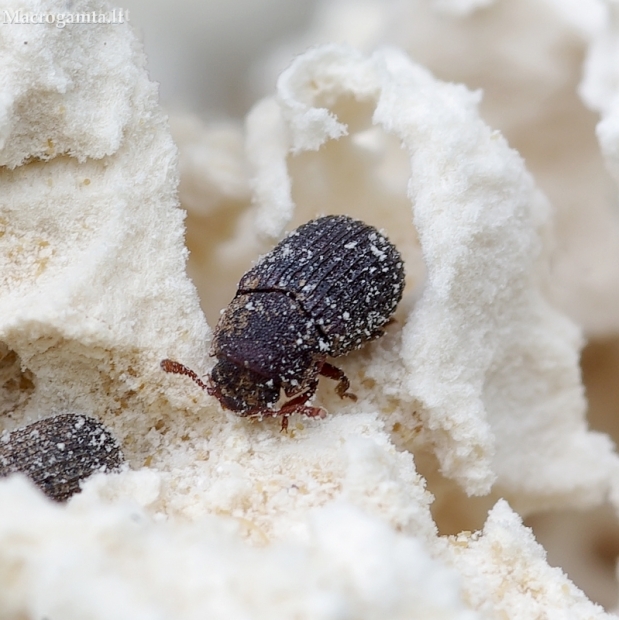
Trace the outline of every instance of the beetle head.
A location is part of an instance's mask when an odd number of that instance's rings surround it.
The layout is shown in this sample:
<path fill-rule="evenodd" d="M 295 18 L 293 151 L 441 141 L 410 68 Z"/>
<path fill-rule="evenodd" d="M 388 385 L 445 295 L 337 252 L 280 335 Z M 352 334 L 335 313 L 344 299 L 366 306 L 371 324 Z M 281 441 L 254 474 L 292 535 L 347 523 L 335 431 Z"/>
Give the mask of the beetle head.
<path fill-rule="evenodd" d="M 280 381 L 265 377 L 252 370 L 227 359 L 220 359 L 211 371 L 208 392 L 219 400 L 222 406 L 241 415 L 258 410 L 271 409 L 279 399 L 280 391 Z"/>

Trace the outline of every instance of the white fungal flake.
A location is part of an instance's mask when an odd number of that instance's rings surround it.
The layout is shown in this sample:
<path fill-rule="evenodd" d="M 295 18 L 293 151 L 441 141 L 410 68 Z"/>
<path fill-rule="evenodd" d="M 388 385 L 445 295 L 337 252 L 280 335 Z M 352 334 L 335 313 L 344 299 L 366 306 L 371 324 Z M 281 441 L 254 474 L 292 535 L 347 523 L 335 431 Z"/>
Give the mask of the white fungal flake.
<path fill-rule="evenodd" d="M 370 247 L 371 252 L 380 260 L 384 260 L 385 258 L 385 252 L 381 250 L 375 245 L 371 244 Z"/>

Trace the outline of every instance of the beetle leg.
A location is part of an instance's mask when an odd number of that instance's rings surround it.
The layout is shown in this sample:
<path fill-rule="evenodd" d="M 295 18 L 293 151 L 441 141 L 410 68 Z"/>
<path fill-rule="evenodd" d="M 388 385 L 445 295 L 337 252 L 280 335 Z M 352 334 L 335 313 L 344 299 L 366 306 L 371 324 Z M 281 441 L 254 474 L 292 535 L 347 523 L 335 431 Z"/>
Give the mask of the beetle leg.
<path fill-rule="evenodd" d="M 328 378 L 338 381 L 338 383 L 335 389 L 336 393 L 342 398 L 346 397 L 354 401 L 358 400 L 355 394 L 347 392 L 350 386 L 350 383 L 344 372 L 337 367 L 329 363 L 325 362 L 320 369 L 320 374 Z"/>
<path fill-rule="evenodd" d="M 313 407 L 305 404 L 312 394 L 304 393 L 282 405 L 277 414 L 278 415 L 288 416 L 297 413 L 310 417 L 325 418 L 326 412 L 322 409 L 317 407 Z"/>
<path fill-rule="evenodd" d="M 300 395 L 283 405 L 277 413 L 277 415 L 282 415 L 282 421 L 281 432 L 286 432 L 288 427 L 288 419 L 290 415 L 297 413 L 310 417 L 323 418 L 326 416 L 326 411 L 320 408 L 309 406 L 305 404 L 312 394 L 307 392 Z"/>
<path fill-rule="evenodd" d="M 288 426 L 288 420 L 289 416 L 297 413 L 308 417 L 319 418 L 323 418 L 327 415 L 325 410 L 317 407 L 313 407 L 305 404 L 309 398 L 313 395 L 315 388 L 299 395 L 286 403 L 278 410 L 267 409 L 253 410 L 243 415 L 243 417 L 255 418 L 272 417 L 282 416 L 282 422 L 281 431 L 286 433 Z"/>

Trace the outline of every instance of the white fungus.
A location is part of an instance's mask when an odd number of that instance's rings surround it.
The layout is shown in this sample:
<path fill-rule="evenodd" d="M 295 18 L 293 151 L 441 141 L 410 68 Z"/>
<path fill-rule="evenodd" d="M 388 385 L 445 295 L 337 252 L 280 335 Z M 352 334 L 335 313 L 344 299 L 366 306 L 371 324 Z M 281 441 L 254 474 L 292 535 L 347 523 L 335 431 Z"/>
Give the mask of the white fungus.
<path fill-rule="evenodd" d="M 559 570 L 551 568 L 516 512 L 596 505 L 618 486 L 619 462 L 608 437 L 588 431 L 578 365 L 581 331 L 551 303 L 561 295 L 549 285 L 552 210 L 519 156 L 478 114 L 480 94 L 438 79 L 399 49 L 386 48 L 370 53 L 342 45 L 320 46 L 297 57 L 279 79 L 276 93 L 254 105 L 244 130 L 231 124 L 206 132 L 197 120 L 173 123 L 181 148 L 181 198 L 196 218 L 225 213 L 228 204 L 247 206 L 251 187 L 255 209 L 239 216 L 232 237 L 212 250 L 212 287 L 236 285 L 242 260 L 254 260 L 296 217 L 353 204 L 384 228 L 405 257 L 409 291 L 385 337 L 343 362 L 358 402 L 340 401 L 328 381 L 315 400 L 331 414 L 323 419 L 291 418 L 288 434 L 281 433 L 279 420 L 246 421 L 226 411 L 187 378 L 161 372 L 159 361 L 170 356 L 206 374 L 210 333 L 195 288 L 186 275 L 183 217 L 176 199 L 178 157 L 135 36 L 127 25 L 64 29 L 14 25 L 1 31 L 0 174 L 0 350 L 4 385 L 23 385 L 18 396 L 3 387 L 10 414 L 0 416 L 0 430 L 60 411 L 80 410 L 101 419 L 118 437 L 130 468 L 117 474 L 94 476 L 64 508 L 52 504 L 19 475 L 0 480 L 0 614 L 11 619 L 259 618 L 360 619 L 592 618 L 604 616 Z M 430 511 L 433 499 L 415 465 L 412 450 L 434 454 L 443 472 L 468 493 L 505 496 L 490 512 L 483 531 L 441 538 Z M 397 2 L 337 3 L 323 13 L 325 24 L 355 8 L 368 18 L 358 47 L 386 38 Z M 488 10 L 499 26 L 507 19 L 499 2 L 452 0 L 423 4 L 442 25 Z M 615 154 L 615 94 L 609 86 L 597 100 L 605 116 L 598 134 L 611 163 Z M 607 305 L 587 325 L 592 332 L 619 324 Z M 563 300 L 574 317 L 581 311 L 571 290 Z M 77 0 L 71 10 L 101 10 L 89 0 Z M 355 183 L 342 181 L 341 171 L 355 169 Z M 21 9 L 38 10 L 40 2 L 23 0 Z M 64 10 L 65 3 L 48 0 L 49 10 Z M 588 75 L 605 56 L 601 46 Z M 614 22 L 603 36 L 614 42 Z"/>

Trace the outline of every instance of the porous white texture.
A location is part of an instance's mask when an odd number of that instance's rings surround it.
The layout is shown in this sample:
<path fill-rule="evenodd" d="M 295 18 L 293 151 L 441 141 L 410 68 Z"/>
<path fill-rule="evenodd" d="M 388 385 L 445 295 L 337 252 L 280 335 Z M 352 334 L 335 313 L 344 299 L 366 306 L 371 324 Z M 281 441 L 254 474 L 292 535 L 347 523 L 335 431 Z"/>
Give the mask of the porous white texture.
<path fill-rule="evenodd" d="M 21 359 L 22 370 L 32 374 L 35 389 L 13 414 L 13 422 L 61 411 L 114 415 L 127 408 L 140 420 L 140 415 L 166 405 L 161 397 L 159 359 L 174 354 L 197 362 L 204 358 L 208 329 L 200 311 L 195 289 L 184 274 L 183 212 L 177 208 L 177 153 L 164 116 L 157 105 L 157 88 L 146 77 L 145 58 L 127 24 L 87 25 L 85 23 L 61 29 L 48 25 L 12 24 L 3 26 L 2 99 L 7 102 L 0 132 L 5 137 L 0 156 L 6 165 L 0 170 L 0 340 Z M 65 2 L 27 3 L 18 5 L 23 11 L 67 11 Z M 99 4 L 79 2 L 72 6 L 73 11 L 103 10 Z M 147 415 L 141 415 L 147 429 L 152 422 Z"/>
<path fill-rule="evenodd" d="M 558 619 L 563 618 L 615 618 L 593 603 L 567 578 L 561 569 L 548 566 L 544 549 L 536 542 L 530 530 L 523 526 L 521 518 L 513 512 L 507 503 L 501 499 L 490 512 L 482 532 L 472 534 L 467 532 L 451 538 L 447 555 L 453 565 L 463 577 L 465 599 L 486 618 L 525 620 L 532 618 Z"/>
<path fill-rule="evenodd" d="M 245 535 L 259 545 L 276 539 L 295 538 L 304 539 L 307 535 L 306 515 L 309 510 L 335 500 L 341 500 L 382 518 L 398 530 L 432 541 L 437 533 L 429 511 L 432 496 L 425 490 L 425 482 L 416 472 L 411 454 L 395 450 L 376 415 L 359 411 L 353 416 L 335 416 L 319 423 L 291 422 L 288 434 L 280 434 L 280 421 L 253 423 L 220 413 L 216 423 L 203 410 L 198 418 L 168 418 L 166 426 L 151 430 L 145 440 L 151 445 L 152 455 L 147 461 L 155 473 L 132 472 L 87 483 L 85 493 L 97 494 L 104 502 L 133 497 L 138 485 L 148 489 L 144 503 L 151 513 L 182 519 L 198 519 L 207 514 L 223 515 L 238 523 Z M 186 380 L 178 380 L 177 389 L 193 389 L 185 385 Z"/>
<path fill-rule="evenodd" d="M 549 304 L 547 291 L 550 208 L 516 152 L 510 149 L 501 135 L 486 126 L 477 116 L 478 95 L 460 86 L 442 83 L 394 50 L 379 51 L 367 58 L 347 47 L 323 46 L 298 57 L 278 81 L 278 100 L 289 137 L 289 151 L 317 150 L 322 144 L 349 132 L 332 111 L 346 97 L 376 105 L 371 122 L 400 139 L 410 155 L 412 173 L 408 191 L 427 275 L 421 295 L 404 328 L 401 347 L 402 369 L 392 369 L 380 386 L 399 395 L 404 412 L 414 403 L 417 415 L 401 414 L 401 424 L 411 430 L 421 417 L 425 442 L 433 446 L 445 474 L 456 479 L 470 493 L 487 493 L 494 481 L 526 511 L 534 506 L 589 505 L 602 501 L 618 463 L 611 443 L 605 435 L 587 432 L 578 364 L 580 337 L 578 329 Z M 264 159 L 279 171 L 283 162 L 268 151 Z M 263 101 L 254 111 L 255 116 L 273 108 Z M 301 178 L 304 172 L 301 164 L 294 172 Z M 344 152 L 354 156 L 354 143 Z M 266 195 L 266 204 L 280 204 Z M 264 175 L 265 162 L 255 173 Z M 281 195 L 281 184 L 272 189 Z"/>
<path fill-rule="evenodd" d="M 0 62 L 2 69 L 0 80 L 0 165 L 14 168 L 33 158 L 48 161 L 59 155 L 68 155 L 83 163 L 88 159 L 97 159 L 114 154 L 121 146 L 125 129 L 136 115 L 132 107 L 143 69 L 143 62 L 127 64 L 127 59 L 136 54 L 135 39 L 126 36 L 127 26 L 85 27 L 81 29 L 79 37 L 53 25 L 38 27 L 34 24 L 4 23 L 0 48 Z M 21 4 L 8 0 L 1 0 L 0 11 L 4 22 L 12 19 L 16 11 L 37 13 L 91 12 L 105 10 L 101 4 L 84 0 L 70 4 L 59 1 L 36 2 L 32 0 Z M 85 58 L 89 59 L 87 71 L 84 67 Z M 92 101 L 98 101 L 102 105 L 94 107 Z M 109 75 L 116 75 L 116 80 L 107 79 Z"/>
<path fill-rule="evenodd" d="M 113 620 L 158 618 L 273 619 L 305 618 L 319 620 L 350 618 L 376 620 L 418 617 L 457 620 L 475 620 L 478 616 L 462 602 L 458 574 L 430 557 L 423 543 L 393 531 L 388 525 L 344 504 L 335 504 L 310 515 L 307 541 L 260 548 L 249 547 L 230 523 L 212 515 L 192 524 L 156 522 L 133 501 L 108 507 L 83 496 L 64 509 L 47 502 L 22 479 L 16 478 L 0 485 L 0 502 L 12 510 L 0 512 L 0 605 L 4 617 L 57 617 L 86 620 Z"/>

